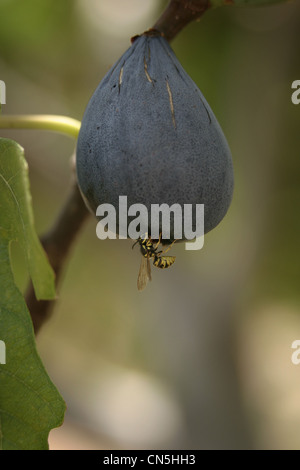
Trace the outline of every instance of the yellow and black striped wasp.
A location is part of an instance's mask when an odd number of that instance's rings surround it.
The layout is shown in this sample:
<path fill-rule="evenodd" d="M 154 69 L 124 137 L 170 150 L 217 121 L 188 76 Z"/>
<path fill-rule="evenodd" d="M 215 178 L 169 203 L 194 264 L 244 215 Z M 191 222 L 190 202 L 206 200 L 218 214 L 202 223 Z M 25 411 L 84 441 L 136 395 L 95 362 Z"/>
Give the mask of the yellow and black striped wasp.
<path fill-rule="evenodd" d="M 144 238 L 139 237 L 139 239 L 133 244 L 132 248 L 138 243 L 139 243 L 142 256 L 137 282 L 137 287 L 139 291 L 143 290 L 147 286 L 148 280 L 152 281 L 151 271 L 150 258 L 153 258 L 153 265 L 161 269 L 167 268 L 174 264 L 176 257 L 172 256 L 161 256 L 168 251 L 176 241 L 175 240 L 170 244 L 166 250 L 162 251 L 157 251 L 159 245 L 161 241 L 161 233 L 158 242 L 154 244 L 150 237 L 148 239 L 146 234 Z"/>

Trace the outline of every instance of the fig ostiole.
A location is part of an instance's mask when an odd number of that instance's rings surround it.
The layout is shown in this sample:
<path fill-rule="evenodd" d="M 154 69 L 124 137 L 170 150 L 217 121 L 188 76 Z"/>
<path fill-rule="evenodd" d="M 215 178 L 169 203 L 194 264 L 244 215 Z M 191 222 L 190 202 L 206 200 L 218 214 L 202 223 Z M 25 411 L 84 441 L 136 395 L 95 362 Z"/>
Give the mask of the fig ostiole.
<path fill-rule="evenodd" d="M 111 204 L 116 210 L 116 233 L 119 234 L 119 196 L 127 196 L 128 206 L 138 203 L 144 205 L 150 214 L 152 204 L 178 204 L 183 208 L 185 204 L 204 204 L 204 234 L 218 225 L 225 215 L 231 202 L 233 190 L 233 171 L 231 154 L 222 130 L 209 105 L 199 89 L 182 67 L 168 43 L 160 34 L 145 34 L 135 37 L 131 46 L 105 76 L 90 99 L 83 118 L 77 145 L 77 174 L 79 187 L 90 210 L 95 214 L 98 206 L 103 203 Z M 171 221 L 169 242 L 175 239 Z M 150 219 L 147 232 L 151 235 Z M 193 220 L 194 229 L 197 223 Z"/>

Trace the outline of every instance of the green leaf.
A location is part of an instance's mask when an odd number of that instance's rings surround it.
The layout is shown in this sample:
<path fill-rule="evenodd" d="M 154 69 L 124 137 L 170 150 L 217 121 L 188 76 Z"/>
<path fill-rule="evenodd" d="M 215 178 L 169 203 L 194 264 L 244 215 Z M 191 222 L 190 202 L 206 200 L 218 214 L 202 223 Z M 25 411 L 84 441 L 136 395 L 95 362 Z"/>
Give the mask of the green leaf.
<path fill-rule="evenodd" d="M 65 404 L 46 372 L 36 350 L 33 328 L 29 313 L 22 295 L 15 284 L 10 259 L 10 243 L 15 240 L 22 246 L 27 262 L 29 273 L 32 279 L 36 294 L 39 299 L 50 299 L 55 298 L 54 275 L 39 241 L 34 228 L 27 170 L 27 166 L 22 148 L 16 143 L 7 139 L 0 139 L 0 340 L 4 341 L 6 349 L 6 364 L 0 364 L 0 449 L 29 449 L 36 450 L 48 448 L 48 435 L 51 429 L 62 424 L 65 408 Z"/>
<path fill-rule="evenodd" d="M 0 238 L 3 240 L 13 241 L 18 241 L 22 247 L 26 256 L 29 273 L 32 279 L 37 299 L 53 299 L 55 296 L 54 273 L 45 256 L 43 249 L 35 232 L 28 179 L 27 175 L 28 171 L 22 148 L 16 143 L 7 139 L 0 139 L 0 146 Z"/>

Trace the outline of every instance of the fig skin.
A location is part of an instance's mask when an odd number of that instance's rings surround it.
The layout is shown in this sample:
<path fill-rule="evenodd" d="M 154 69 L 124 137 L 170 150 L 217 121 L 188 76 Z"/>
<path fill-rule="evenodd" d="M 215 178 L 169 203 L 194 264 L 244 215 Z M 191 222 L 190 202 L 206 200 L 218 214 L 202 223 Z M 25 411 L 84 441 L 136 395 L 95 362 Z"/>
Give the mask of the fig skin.
<path fill-rule="evenodd" d="M 117 214 L 117 234 L 119 196 L 127 196 L 129 205 L 139 203 L 147 207 L 150 221 L 150 204 L 182 204 L 204 204 L 205 234 L 216 227 L 226 214 L 232 198 L 233 188 L 233 171 L 231 154 L 222 130 L 204 96 L 182 67 L 168 43 L 163 37 L 143 35 L 135 38 L 133 43 L 102 80 L 89 102 L 84 115 L 77 145 L 77 174 L 79 186 L 88 207 L 95 215 L 98 204 L 109 203 L 115 207 Z"/>

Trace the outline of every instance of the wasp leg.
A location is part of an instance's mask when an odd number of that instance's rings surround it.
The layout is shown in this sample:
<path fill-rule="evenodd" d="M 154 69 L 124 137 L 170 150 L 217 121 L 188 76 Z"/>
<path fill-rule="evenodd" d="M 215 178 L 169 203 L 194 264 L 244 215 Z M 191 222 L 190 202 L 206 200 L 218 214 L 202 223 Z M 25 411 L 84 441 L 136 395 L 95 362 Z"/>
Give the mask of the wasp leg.
<path fill-rule="evenodd" d="M 162 233 L 159 234 L 159 239 L 157 243 L 154 245 L 153 246 L 154 250 L 156 250 L 161 242 L 161 239 Z"/>
<path fill-rule="evenodd" d="M 163 254 L 169 251 L 177 240 L 176 238 L 165 250 L 161 252 Z"/>

